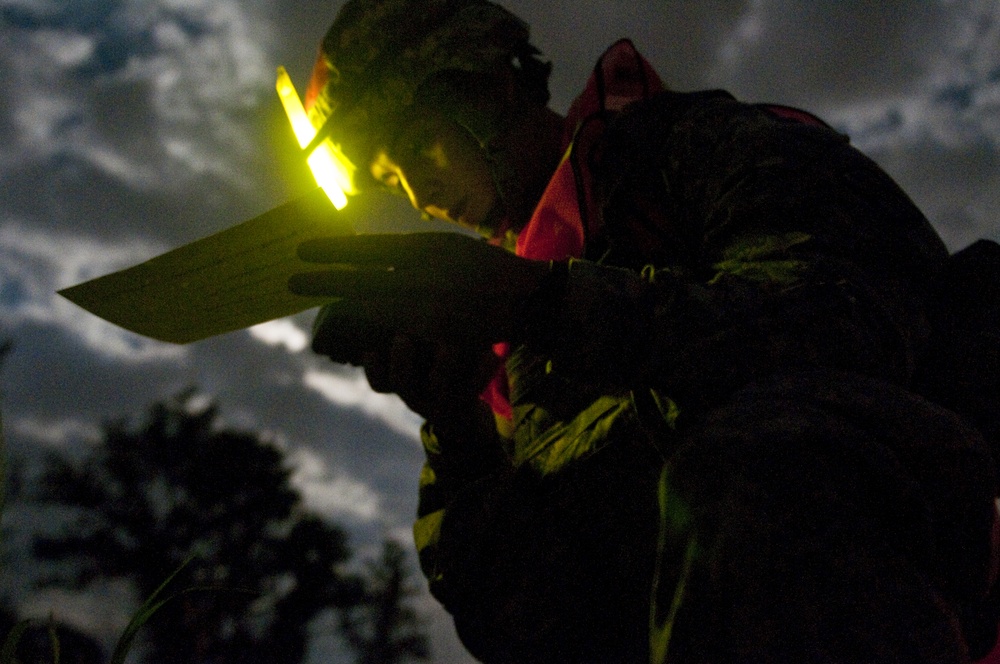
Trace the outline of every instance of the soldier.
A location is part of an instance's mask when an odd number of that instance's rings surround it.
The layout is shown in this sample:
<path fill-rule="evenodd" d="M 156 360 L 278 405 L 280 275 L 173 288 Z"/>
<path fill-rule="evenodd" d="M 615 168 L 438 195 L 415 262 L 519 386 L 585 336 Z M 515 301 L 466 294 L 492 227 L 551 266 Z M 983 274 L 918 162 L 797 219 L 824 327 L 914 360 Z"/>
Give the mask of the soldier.
<path fill-rule="evenodd" d="M 971 421 L 924 397 L 937 291 L 948 254 L 926 219 L 885 173 L 821 121 L 797 109 L 740 103 L 724 92 L 670 92 L 627 40 L 611 46 L 565 119 L 546 107 L 548 70 L 521 20 L 486 0 L 350 0 L 324 38 L 307 99 L 321 141 L 332 140 L 359 166 L 358 186 L 403 194 L 421 212 L 477 231 L 486 241 L 457 234 L 366 235 L 308 242 L 299 253 L 318 268 L 289 282 L 297 293 L 340 297 L 317 318 L 313 348 L 336 361 L 363 366 L 374 389 L 395 392 L 428 421 L 421 431 L 426 454 L 414 540 L 432 592 L 453 615 L 459 635 L 472 654 L 486 662 L 967 662 L 993 645 L 996 621 L 988 607 L 997 569 L 994 550 L 996 480 L 990 450 Z"/>

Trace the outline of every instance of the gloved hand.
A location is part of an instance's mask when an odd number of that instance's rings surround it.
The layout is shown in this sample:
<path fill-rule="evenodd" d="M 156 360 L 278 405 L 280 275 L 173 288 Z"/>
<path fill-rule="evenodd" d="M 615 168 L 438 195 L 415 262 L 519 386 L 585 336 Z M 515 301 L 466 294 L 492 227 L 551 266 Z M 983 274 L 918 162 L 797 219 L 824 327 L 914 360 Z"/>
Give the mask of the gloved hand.
<path fill-rule="evenodd" d="M 478 397 L 494 374 L 501 360 L 493 352 L 489 345 L 472 345 L 423 340 L 359 318 L 347 299 L 328 304 L 321 309 L 314 325 L 313 350 L 337 362 L 363 367 L 370 385 L 375 391 L 398 394 L 410 409 L 432 422 L 446 425 L 467 416 L 470 408 L 478 407 Z"/>
<path fill-rule="evenodd" d="M 313 350 L 338 362 L 363 366 L 371 386 L 377 391 L 397 393 L 413 411 L 438 424 L 467 415 L 501 362 L 491 351 L 492 343 L 509 339 L 520 325 L 523 305 L 549 274 L 550 263 L 523 259 L 471 237 L 450 233 L 421 233 L 353 236 L 310 241 L 300 246 L 299 255 L 306 261 L 327 264 L 324 269 L 292 276 L 288 287 L 295 293 L 340 298 L 323 308 L 315 326 Z"/>
<path fill-rule="evenodd" d="M 551 270 L 548 262 L 527 260 L 473 238 L 453 233 L 416 233 L 412 234 L 375 234 L 321 239 L 305 242 L 299 248 L 299 255 L 304 261 L 327 264 L 324 269 L 295 275 L 289 281 L 290 291 L 303 295 L 338 297 L 338 317 L 349 328 L 366 326 L 441 344 L 481 348 L 500 341 L 509 341 L 519 327 L 523 305 L 542 283 Z"/>

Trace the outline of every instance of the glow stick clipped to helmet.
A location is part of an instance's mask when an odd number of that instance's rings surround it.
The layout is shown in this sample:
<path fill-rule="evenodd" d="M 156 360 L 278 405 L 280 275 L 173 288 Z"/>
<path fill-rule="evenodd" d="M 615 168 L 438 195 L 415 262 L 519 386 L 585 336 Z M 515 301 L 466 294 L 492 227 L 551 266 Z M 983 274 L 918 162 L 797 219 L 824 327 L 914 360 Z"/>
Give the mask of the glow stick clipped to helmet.
<path fill-rule="evenodd" d="M 347 204 L 347 196 L 354 193 L 353 174 L 356 168 L 339 149 L 328 141 L 322 141 L 307 157 L 307 162 L 317 182 L 325 191 L 336 209 L 343 209 Z M 276 89 L 297 140 L 301 148 L 305 149 L 315 138 L 317 130 L 310 121 L 299 96 L 287 72 L 284 67 L 278 67 L 277 74 Z"/>

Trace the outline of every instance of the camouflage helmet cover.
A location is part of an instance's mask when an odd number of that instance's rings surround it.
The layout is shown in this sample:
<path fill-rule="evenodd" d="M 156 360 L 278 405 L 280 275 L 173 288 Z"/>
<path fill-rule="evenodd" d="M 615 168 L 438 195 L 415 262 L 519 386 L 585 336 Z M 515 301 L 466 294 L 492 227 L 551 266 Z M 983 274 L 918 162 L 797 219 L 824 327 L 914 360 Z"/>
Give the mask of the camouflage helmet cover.
<path fill-rule="evenodd" d="M 545 84 L 551 66 L 534 59 L 539 52 L 529 44 L 529 26 L 501 6 L 484 0 L 348 0 L 323 39 L 306 97 L 306 106 L 315 125 L 323 124 L 315 143 L 328 136 L 341 145 L 348 157 L 366 159 L 378 142 L 388 140 L 403 114 L 419 98 L 433 96 L 441 111 L 466 128 L 484 146 L 499 128 L 497 114 L 485 113 L 453 95 L 435 95 L 427 90 L 454 73 L 472 75 L 482 79 L 509 67 L 534 69 L 534 78 L 541 81 L 543 105 L 549 96 Z"/>

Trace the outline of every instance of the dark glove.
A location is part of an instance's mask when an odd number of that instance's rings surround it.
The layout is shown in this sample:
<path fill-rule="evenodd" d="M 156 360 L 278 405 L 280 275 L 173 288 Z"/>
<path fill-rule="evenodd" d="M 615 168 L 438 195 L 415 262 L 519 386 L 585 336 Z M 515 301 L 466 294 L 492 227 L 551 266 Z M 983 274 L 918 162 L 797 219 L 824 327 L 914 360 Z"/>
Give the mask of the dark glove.
<path fill-rule="evenodd" d="M 501 361 L 488 345 L 463 344 L 443 341 L 429 341 L 359 318 L 345 300 L 322 307 L 314 325 L 313 350 L 338 362 L 363 367 L 370 385 L 375 391 L 398 394 L 410 409 L 434 423 L 445 423 L 466 416 L 470 408 L 477 407 L 478 397 L 495 373 Z"/>
<path fill-rule="evenodd" d="M 500 341 L 509 341 L 519 327 L 523 305 L 545 280 L 550 271 L 550 263 L 524 259 L 484 242 L 453 233 L 372 234 L 320 239 L 302 243 L 298 254 L 306 261 L 318 264 L 315 271 L 293 275 L 288 283 L 291 291 L 303 295 L 342 298 L 350 307 L 341 309 L 340 318 L 355 317 L 413 337 L 450 344 L 474 344 L 481 348 Z"/>

